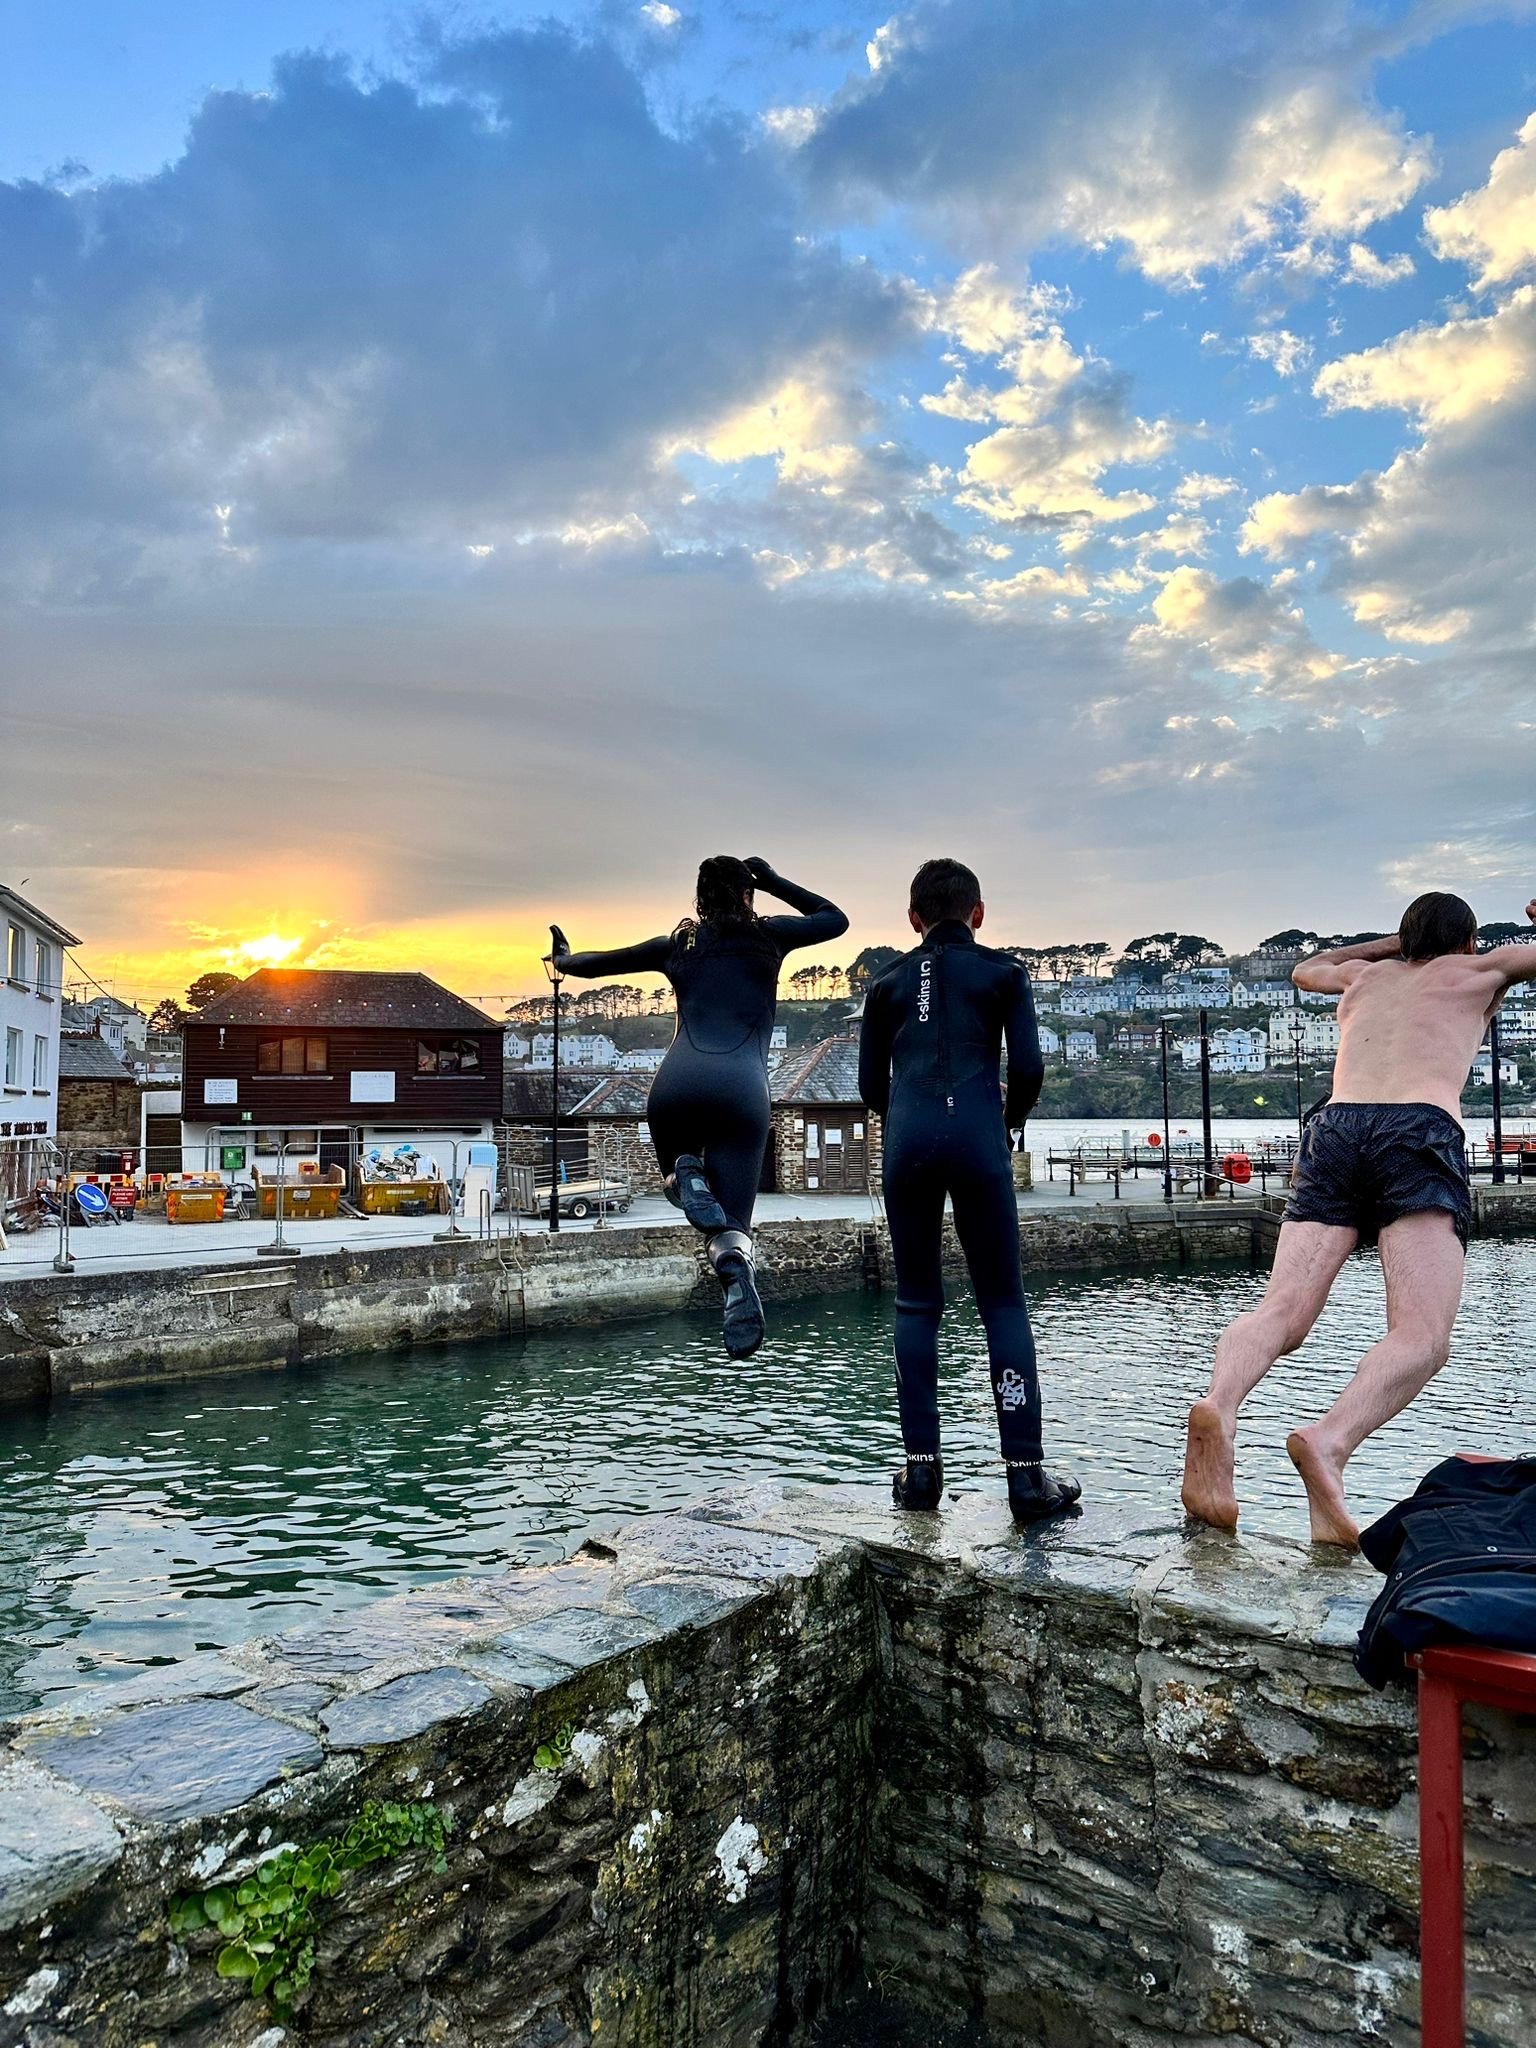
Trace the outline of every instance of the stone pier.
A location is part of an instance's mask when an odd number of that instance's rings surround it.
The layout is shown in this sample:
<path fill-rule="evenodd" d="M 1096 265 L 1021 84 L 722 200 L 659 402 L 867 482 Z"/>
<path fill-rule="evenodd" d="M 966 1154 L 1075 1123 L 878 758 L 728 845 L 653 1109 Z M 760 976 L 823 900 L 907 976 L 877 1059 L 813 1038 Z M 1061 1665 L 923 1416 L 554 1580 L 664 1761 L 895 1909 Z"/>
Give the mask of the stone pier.
<path fill-rule="evenodd" d="M 1008 2048 L 1298 2048 L 1417 2041 L 1416 1827 L 1412 1701 L 1362 1687 L 1349 1654 L 1377 1578 L 1363 1563 L 1266 1540 L 1229 1541 L 1112 1507 L 1024 1535 L 995 1503 L 967 1501 L 935 1518 L 898 1518 L 874 1489 L 771 1486 L 628 1524 L 565 1564 L 391 1597 L 324 1626 L 208 1657 L 6 1726 L 0 1758 L 0 2048 L 384 2048 L 733 2048 L 814 2042 L 830 2015 L 905 2016 Z M 1468 1732 L 1470 2038 L 1481 2048 L 1536 2041 L 1536 1731 L 1480 1714 Z M 294 1874 L 372 1829 L 394 1839 L 317 1906 L 307 1982 L 279 2006 L 240 1977 L 240 1898 L 288 1900 Z"/>

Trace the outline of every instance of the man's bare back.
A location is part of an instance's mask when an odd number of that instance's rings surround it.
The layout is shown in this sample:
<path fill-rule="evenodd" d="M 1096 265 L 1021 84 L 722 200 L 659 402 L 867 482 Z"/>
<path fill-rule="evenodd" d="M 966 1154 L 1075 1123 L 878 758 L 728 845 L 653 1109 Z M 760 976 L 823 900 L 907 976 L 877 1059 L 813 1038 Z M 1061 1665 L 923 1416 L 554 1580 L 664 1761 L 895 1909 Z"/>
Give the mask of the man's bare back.
<path fill-rule="evenodd" d="M 1340 1042 L 1334 1071 L 1332 1101 L 1370 1103 L 1429 1102 L 1459 1117 L 1462 1088 L 1490 1020 L 1510 984 L 1494 954 L 1457 954 L 1416 963 L 1393 957 L 1349 963 L 1332 970 L 1343 986 L 1338 1011 Z M 1530 955 L 1536 972 L 1536 947 L 1498 949 Z"/>

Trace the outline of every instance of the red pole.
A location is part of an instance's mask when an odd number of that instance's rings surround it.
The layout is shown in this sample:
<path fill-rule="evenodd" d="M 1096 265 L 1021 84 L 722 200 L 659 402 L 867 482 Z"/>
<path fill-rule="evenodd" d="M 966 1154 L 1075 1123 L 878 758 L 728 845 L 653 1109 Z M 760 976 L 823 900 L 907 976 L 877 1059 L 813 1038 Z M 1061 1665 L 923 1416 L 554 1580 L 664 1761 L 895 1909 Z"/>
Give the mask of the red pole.
<path fill-rule="evenodd" d="M 1454 1683 L 1434 1678 L 1420 1670 L 1418 1690 L 1421 1899 L 1420 1955 L 1421 1971 L 1421 2048 L 1464 2048 L 1464 1931 L 1461 1700 Z"/>

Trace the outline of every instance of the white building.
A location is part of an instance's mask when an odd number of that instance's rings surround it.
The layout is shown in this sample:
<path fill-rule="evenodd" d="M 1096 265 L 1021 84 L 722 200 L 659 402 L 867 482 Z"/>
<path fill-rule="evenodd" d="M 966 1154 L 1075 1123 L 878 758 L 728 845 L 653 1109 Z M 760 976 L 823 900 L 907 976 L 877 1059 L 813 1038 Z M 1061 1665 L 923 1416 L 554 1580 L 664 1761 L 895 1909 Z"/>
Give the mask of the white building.
<path fill-rule="evenodd" d="M 1199 967 L 1166 973 L 1163 979 L 1163 992 L 1181 1007 L 1225 1008 L 1232 1001 L 1232 974 L 1229 966 L 1220 965 Z"/>
<path fill-rule="evenodd" d="M 1233 979 L 1231 997 L 1233 1007 L 1243 1008 L 1262 1007 L 1272 1009 L 1291 1009 L 1297 1005 L 1297 992 L 1293 983 L 1288 980 L 1257 979 L 1253 980 Z"/>
<path fill-rule="evenodd" d="M 1265 1032 L 1236 1028 L 1222 1028 L 1209 1032 L 1211 1072 L 1216 1073 L 1264 1073 L 1268 1063 Z M 1185 1069 L 1198 1068 L 1200 1061 L 1200 1040 L 1197 1036 L 1180 1040 L 1177 1048 Z"/>
<path fill-rule="evenodd" d="M 787 1049 L 787 1026 L 783 1024 L 775 1024 L 771 1027 L 769 1047 L 769 1052 L 779 1052 Z"/>
<path fill-rule="evenodd" d="M 514 1029 L 508 1028 L 503 1032 L 503 1058 L 510 1062 L 523 1062 L 528 1060 L 532 1051 L 532 1042 Z"/>
<path fill-rule="evenodd" d="M 0 883 L 0 935 L 4 941 L 5 972 L 0 991 L 0 1197 L 18 1193 L 36 1177 L 22 1155 L 31 1148 L 10 1141 L 51 1137 L 56 1130 L 64 952 L 80 942 L 74 934 L 6 886 Z"/>
<path fill-rule="evenodd" d="M 1478 1056 L 1471 1069 L 1470 1080 L 1471 1085 L 1482 1088 L 1492 1087 L 1492 1061 L 1490 1052 L 1485 1048 Z M 1519 1070 L 1517 1062 L 1501 1054 L 1499 1065 L 1499 1077 L 1502 1085 L 1510 1085 L 1519 1081 Z"/>
<path fill-rule="evenodd" d="M 1331 1060 L 1336 1057 L 1339 1044 L 1339 1026 L 1336 1013 L 1298 1008 L 1283 1018 L 1278 1018 L 1267 1027 L 1270 1061 L 1277 1066 L 1293 1062 L 1298 1048 L 1304 1060 Z"/>
<path fill-rule="evenodd" d="M 1501 1045 L 1516 1046 L 1536 1046 L 1536 1007 L 1512 1005 L 1499 1011 L 1498 1021 Z"/>
<path fill-rule="evenodd" d="M 1059 1034 L 1049 1024 L 1041 1023 L 1038 1028 L 1041 1048 L 1043 1056 L 1048 1059 L 1060 1056 L 1062 1040 Z"/>
<path fill-rule="evenodd" d="M 127 1050 L 145 1051 L 147 1045 L 149 1026 L 148 1016 L 134 1005 L 112 995 L 100 994 L 89 999 L 83 1006 L 100 1024 L 100 1035 L 113 1051 L 120 1056 Z"/>
<path fill-rule="evenodd" d="M 617 1071 L 653 1073 L 659 1069 L 666 1055 L 666 1048 L 639 1048 L 618 1054 L 615 1064 Z"/>
<path fill-rule="evenodd" d="M 618 1057 L 617 1044 L 605 1034 L 574 1034 L 562 1031 L 560 1045 L 561 1068 L 615 1068 Z M 535 1068 L 550 1068 L 553 1064 L 553 1032 L 540 1032 L 533 1035 L 531 1065 Z"/>
<path fill-rule="evenodd" d="M 1065 1041 L 1067 1062 L 1072 1063 L 1092 1063 L 1098 1061 L 1099 1055 L 1096 1035 L 1090 1031 L 1077 1030 L 1067 1032 Z"/>

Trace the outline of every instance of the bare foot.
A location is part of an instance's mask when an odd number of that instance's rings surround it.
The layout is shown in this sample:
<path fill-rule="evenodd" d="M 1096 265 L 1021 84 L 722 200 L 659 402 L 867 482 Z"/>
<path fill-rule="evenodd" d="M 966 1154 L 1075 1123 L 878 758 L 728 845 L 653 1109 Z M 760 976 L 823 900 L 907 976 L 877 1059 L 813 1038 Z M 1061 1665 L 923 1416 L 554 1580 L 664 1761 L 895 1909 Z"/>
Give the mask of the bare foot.
<path fill-rule="evenodd" d="M 1236 1531 L 1239 1514 L 1234 1477 L 1234 1438 L 1216 1406 L 1204 1398 L 1193 1405 L 1188 1415 L 1186 1456 L 1181 1499 L 1187 1514 L 1222 1531 Z"/>
<path fill-rule="evenodd" d="M 1309 1430 L 1296 1430 L 1287 1437 L 1286 1450 L 1304 1482 L 1308 1498 L 1312 1541 L 1356 1549 L 1359 1543 L 1359 1527 L 1348 1511 L 1342 1481 L 1345 1459 L 1320 1447 Z"/>

